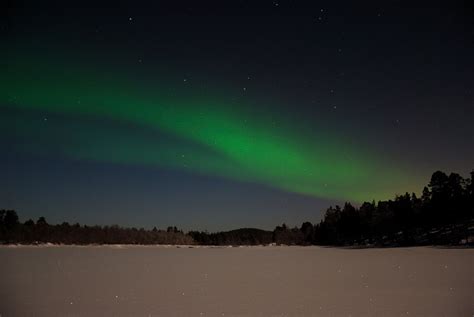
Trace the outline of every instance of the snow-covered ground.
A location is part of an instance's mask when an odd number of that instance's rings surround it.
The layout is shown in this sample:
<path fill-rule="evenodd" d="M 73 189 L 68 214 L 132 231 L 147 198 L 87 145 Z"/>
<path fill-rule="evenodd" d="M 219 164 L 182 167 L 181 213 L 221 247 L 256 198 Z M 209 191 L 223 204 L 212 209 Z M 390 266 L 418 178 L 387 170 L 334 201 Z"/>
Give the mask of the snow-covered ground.
<path fill-rule="evenodd" d="M 96 246 L 86 247 L 64 246 L 20 246 L 16 247 L 0 247 L 0 313 L 1 317 L 14 316 L 451 316 L 474 316 L 474 249 L 414 248 L 380 249 L 349 249 L 306 247 L 198 247 L 172 247 Z"/>

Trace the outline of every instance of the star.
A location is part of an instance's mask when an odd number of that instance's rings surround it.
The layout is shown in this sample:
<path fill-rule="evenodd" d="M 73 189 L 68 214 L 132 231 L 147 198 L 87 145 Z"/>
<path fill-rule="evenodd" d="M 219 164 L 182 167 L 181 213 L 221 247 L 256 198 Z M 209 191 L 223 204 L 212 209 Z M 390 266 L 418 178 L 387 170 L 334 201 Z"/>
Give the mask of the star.
<path fill-rule="evenodd" d="M 131 17 L 129 17 L 129 21 L 132 21 L 134 19 Z"/>

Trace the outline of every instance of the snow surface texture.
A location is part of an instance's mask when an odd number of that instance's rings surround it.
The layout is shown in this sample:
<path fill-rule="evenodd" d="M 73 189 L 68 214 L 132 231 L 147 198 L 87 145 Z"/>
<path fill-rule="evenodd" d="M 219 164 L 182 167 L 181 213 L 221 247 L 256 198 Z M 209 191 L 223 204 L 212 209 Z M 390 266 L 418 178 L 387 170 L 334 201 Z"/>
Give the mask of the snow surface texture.
<path fill-rule="evenodd" d="M 80 246 L 0 247 L 0 316 L 13 316 L 451 316 L 474 316 L 474 249 L 412 248 L 380 249 L 349 249 L 306 247 L 247 247 L 221 248 L 191 247 Z"/>

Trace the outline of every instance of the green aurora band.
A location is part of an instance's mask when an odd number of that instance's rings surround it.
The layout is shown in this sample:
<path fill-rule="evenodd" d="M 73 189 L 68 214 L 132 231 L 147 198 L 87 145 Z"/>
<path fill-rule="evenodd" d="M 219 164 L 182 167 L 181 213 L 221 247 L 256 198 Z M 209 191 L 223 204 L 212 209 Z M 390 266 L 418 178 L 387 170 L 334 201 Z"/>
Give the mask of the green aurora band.
<path fill-rule="evenodd" d="M 150 88 L 150 80 L 145 84 L 94 69 L 41 61 L 26 63 L 20 59 L 4 62 L 0 80 L 0 107 L 19 112 L 23 115 L 5 115 L 1 120 L 4 133 L 13 133 L 15 137 L 29 140 L 17 145 L 20 149 L 36 153 L 55 152 L 70 158 L 126 164 L 164 167 L 247 182 L 255 182 L 283 190 L 312 196 L 334 199 L 347 199 L 357 202 L 365 200 L 390 198 L 401 190 L 413 189 L 422 181 L 414 180 L 408 171 L 396 170 L 366 151 L 357 150 L 353 144 L 328 131 L 308 136 L 303 127 L 279 117 L 278 124 L 264 111 L 255 113 L 250 106 L 227 101 L 220 97 L 211 97 L 196 93 L 181 93 L 175 89 L 167 89 L 161 84 Z M 64 120 L 42 120 L 49 115 L 64 118 Z"/>

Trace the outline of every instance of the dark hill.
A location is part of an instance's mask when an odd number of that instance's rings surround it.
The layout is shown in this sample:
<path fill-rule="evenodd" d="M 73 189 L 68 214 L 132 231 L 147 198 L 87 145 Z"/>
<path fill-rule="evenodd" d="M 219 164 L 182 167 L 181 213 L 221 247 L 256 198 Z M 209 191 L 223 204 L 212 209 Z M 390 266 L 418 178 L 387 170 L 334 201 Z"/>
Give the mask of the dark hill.
<path fill-rule="evenodd" d="M 206 245 L 253 245 L 268 244 L 273 242 L 273 232 L 254 228 L 242 228 L 224 232 L 211 233 L 211 234 L 204 232 L 188 232 L 192 237 L 196 243 Z"/>

